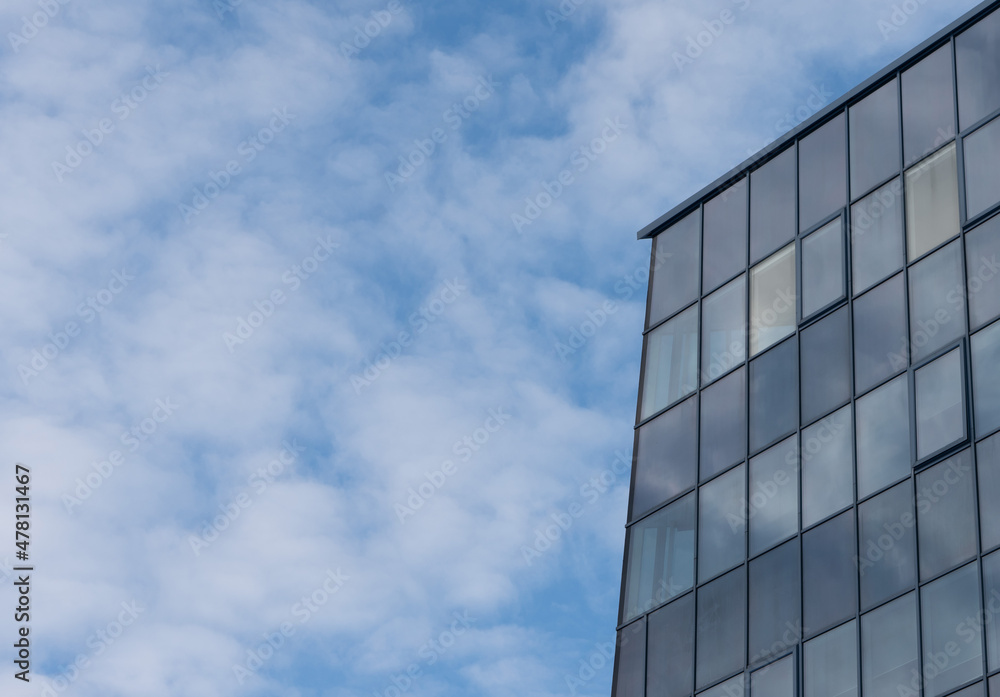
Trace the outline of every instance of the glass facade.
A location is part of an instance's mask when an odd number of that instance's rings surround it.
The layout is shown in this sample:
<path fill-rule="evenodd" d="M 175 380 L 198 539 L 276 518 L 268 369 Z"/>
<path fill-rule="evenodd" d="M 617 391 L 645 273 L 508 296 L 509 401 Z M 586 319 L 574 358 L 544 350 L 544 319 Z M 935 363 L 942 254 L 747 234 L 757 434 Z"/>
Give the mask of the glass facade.
<path fill-rule="evenodd" d="M 994 1 L 813 118 L 807 125 L 650 228 L 653 247 L 613 691 L 614 697 L 1000 697 L 1000 295 L 1000 4 Z"/>

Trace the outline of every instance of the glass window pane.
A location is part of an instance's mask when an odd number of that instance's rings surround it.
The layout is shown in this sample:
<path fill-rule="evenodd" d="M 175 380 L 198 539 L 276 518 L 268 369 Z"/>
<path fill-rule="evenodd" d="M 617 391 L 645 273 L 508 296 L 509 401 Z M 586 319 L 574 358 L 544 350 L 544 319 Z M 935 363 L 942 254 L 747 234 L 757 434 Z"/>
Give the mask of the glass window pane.
<path fill-rule="evenodd" d="M 804 644 L 804 689 L 805 697 L 858 697 L 858 670 L 856 626 L 853 620 Z"/>
<path fill-rule="evenodd" d="M 1000 12 L 994 12 L 956 38 L 959 114 L 960 123 L 963 130 L 1000 108 Z"/>
<path fill-rule="evenodd" d="M 1000 669 L 1000 552 L 996 552 L 983 558 L 984 596 L 985 601 L 984 612 L 986 623 L 988 662 L 988 668 L 990 672 Z"/>
<path fill-rule="evenodd" d="M 742 562 L 745 556 L 746 504 L 744 465 L 741 465 L 700 488 L 698 560 L 698 577 L 700 583 Z"/>
<path fill-rule="evenodd" d="M 747 515 L 750 526 L 750 555 L 754 555 L 795 534 L 798 529 L 798 456 L 795 437 L 793 436 L 750 460 L 749 469 L 749 495 Z"/>
<path fill-rule="evenodd" d="M 755 355 L 793 333 L 796 325 L 795 245 L 791 244 L 751 269 L 751 326 L 750 339 L 751 355 Z"/>
<path fill-rule="evenodd" d="M 651 290 L 649 302 L 649 327 L 654 325 L 696 299 L 699 294 L 700 240 L 701 214 L 696 210 L 654 238 L 653 269 L 651 273 Z"/>
<path fill-rule="evenodd" d="M 846 140 L 845 117 L 841 114 L 801 140 L 799 146 L 799 202 L 800 230 L 806 230 L 845 205 L 847 196 L 846 187 Z"/>
<path fill-rule="evenodd" d="M 952 57 L 950 44 L 946 44 L 902 74 L 903 129 L 905 161 L 907 165 L 921 159 L 955 136 L 954 99 Z"/>
<path fill-rule="evenodd" d="M 973 330 L 1000 316 L 1000 263 L 997 258 L 1000 253 L 1000 214 L 990 219 L 965 235 L 967 258 L 969 312 Z"/>
<path fill-rule="evenodd" d="M 750 562 L 749 607 L 749 651 L 752 663 L 772 655 L 777 655 L 796 645 L 801 635 L 801 621 L 799 615 L 800 582 L 798 541 L 793 540 L 755 559 Z"/>
<path fill-rule="evenodd" d="M 981 543 L 983 550 L 988 550 L 1000 545 L 1000 506 L 996 505 L 1000 498 L 1000 433 L 979 443 L 977 447 L 977 464 L 979 487 L 979 502 L 981 534 L 982 538 Z"/>
<path fill-rule="evenodd" d="M 854 293 L 858 294 L 903 267 L 904 261 L 902 198 L 902 182 L 900 178 L 896 178 L 852 206 L 852 268 Z"/>
<path fill-rule="evenodd" d="M 645 622 L 642 619 L 622 629 L 618 635 L 618 644 L 615 692 L 616 697 L 644 697 L 644 682 L 646 643 Z"/>
<path fill-rule="evenodd" d="M 698 697 L 745 697 L 744 684 L 744 674 L 741 674 L 698 694 Z"/>
<path fill-rule="evenodd" d="M 711 291 L 720 284 L 743 270 L 746 266 L 747 230 L 747 178 L 744 179 L 706 203 L 704 211 L 703 272 L 703 292 Z"/>
<path fill-rule="evenodd" d="M 629 531 L 629 563 L 627 571 L 624 621 L 643 613 L 693 586 L 694 546 L 694 494 L 692 493 L 631 527 Z"/>
<path fill-rule="evenodd" d="M 917 458 L 922 459 L 966 438 L 966 430 L 964 409 L 965 401 L 964 390 L 965 380 L 960 349 L 955 349 L 915 371 L 916 428 Z"/>
<path fill-rule="evenodd" d="M 697 464 L 697 440 L 696 436 L 698 411 L 697 398 L 693 397 L 639 428 L 635 482 L 633 486 L 632 519 L 637 518 L 650 509 L 694 486 L 696 482 Z"/>
<path fill-rule="evenodd" d="M 861 631 L 862 653 L 862 694 L 866 697 L 899 697 L 900 687 L 908 688 L 916 674 L 918 683 L 915 689 L 919 695 L 919 670 L 917 636 L 917 623 L 915 595 L 911 593 L 873 611 L 862 617 Z"/>
<path fill-rule="evenodd" d="M 809 526 L 850 505 L 854 499 L 853 430 L 851 406 L 848 405 L 803 431 L 800 455 L 802 484 L 802 517 L 804 526 Z"/>
<path fill-rule="evenodd" d="M 911 361 L 917 361 L 932 354 L 966 332 L 963 274 L 960 243 L 956 240 L 913 266 L 909 273 L 910 296 L 910 345 Z"/>
<path fill-rule="evenodd" d="M 971 346 L 973 381 L 974 411 L 977 435 L 988 434 L 1000 427 L 1000 382 L 997 378 L 997 367 L 1000 363 L 1000 323 L 995 323 L 972 336 Z"/>
<path fill-rule="evenodd" d="M 701 456 L 700 475 L 702 480 L 708 479 L 745 458 L 747 437 L 745 368 L 741 368 L 701 392 Z"/>
<path fill-rule="evenodd" d="M 732 572 L 698 589 L 697 608 L 697 662 L 696 673 L 698 686 L 708 685 L 743 668 L 746 658 L 745 634 L 746 630 L 746 583 L 745 566 Z"/>
<path fill-rule="evenodd" d="M 924 697 L 937 697 L 967 682 L 983 675 L 981 624 L 974 619 L 980 613 L 978 571 L 978 564 L 973 563 L 921 588 L 922 641 L 924 669 Z M 925 669 L 932 665 L 937 666 L 938 671 Z"/>
<path fill-rule="evenodd" d="M 909 421 L 909 400 L 907 379 L 904 374 L 860 399 L 856 402 L 857 416 L 857 469 L 859 497 L 864 497 L 910 474 L 911 466 Z"/>
<path fill-rule="evenodd" d="M 984 690 L 985 688 L 983 683 L 977 683 L 957 692 L 951 694 L 949 697 L 984 697 L 985 693 Z"/>
<path fill-rule="evenodd" d="M 807 317 L 846 296 L 844 237 L 842 219 L 837 219 L 804 238 L 802 242 L 802 316 Z"/>
<path fill-rule="evenodd" d="M 967 450 L 917 474 L 917 510 L 920 578 L 926 580 L 975 556 L 977 552 L 976 535 L 976 509 L 971 450 Z"/>
<path fill-rule="evenodd" d="M 900 171 L 899 120 L 899 103 L 897 83 L 895 79 L 850 108 L 851 197 L 859 196 Z"/>
<path fill-rule="evenodd" d="M 989 684 L 989 693 L 990 697 L 1000 697 L 1000 674 L 990 677 Z"/>
<path fill-rule="evenodd" d="M 750 364 L 749 392 L 749 408 L 750 446 L 752 451 L 757 451 L 796 429 L 798 422 L 798 350 L 796 338 L 792 338 L 767 352 Z"/>
<path fill-rule="evenodd" d="M 858 567 L 860 576 L 862 609 L 870 608 L 914 585 L 916 581 L 916 520 L 912 485 L 910 481 L 906 481 L 859 505 L 859 550 Z"/>
<path fill-rule="evenodd" d="M 851 340 L 848 307 L 843 307 L 801 332 L 801 401 L 802 423 L 810 423 L 851 399 Z"/>
<path fill-rule="evenodd" d="M 796 234 L 795 211 L 796 165 L 796 152 L 793 146 L 751 174 L 750 243 L 751 263 L 755 263 L 794 238 Z"/>
<path fill-rule="evenodd" d="M 855 389 L 857 393 L 862 393 L 892 375 L 908 367 L 906 314 L 903 276 L 901 273 L 854 300 L 854 333 Z"/>
<path fill-rule="evenodd" d="M 697 389 L 698 335 L 698 307 L 693 306 L 646 335 L 646 349 L 641 418 L 645 419 Z"/>
<path fill-rule="evenodd" d="M 1000 119 L 995 119 L 964 139 L 966 183 L 966 194 L 967 216 L 971 218 L 981 213 L 1000 201 Z"/>
<path fill-rule="evenodd" d="M 803 589 L 804 595 L 803 622 L 805 635 L 811 635 L 856 615 L 857 609 L 857 567 L 855 561 L 856 534 L 853 511 L 848 511 L 803 534 Z"/>
<path fill-rule="evenodd" d="M 693 690 L 694 674 L 694 595 L 690 594 L 653 613 L 648 616 L 646 695 L 660 697 L 688 697 Z"/>
<path fill-rule="evenodd" d="M 907 171 L 905 175 L 906 199 L 906 232 L 908 259 L 912 261 L 947 240 L 958 234 L 960 225 L 958 199 L 956 146 L 952 143 Z"/>
<path fill-rule="evenodd" d="M 794 655 L 789 655 L 769 665 L 755 671 L 751 675 L 751 697 L 795 697 L 795 670 Z"/>
<path fill-rule="evenodd" d="M 746 299 L 745 276 L 741 276 L 706 298 L 703 303 L 702 350 L 702 384 L 708 384 L 745 360 L 746 311 Z"/>

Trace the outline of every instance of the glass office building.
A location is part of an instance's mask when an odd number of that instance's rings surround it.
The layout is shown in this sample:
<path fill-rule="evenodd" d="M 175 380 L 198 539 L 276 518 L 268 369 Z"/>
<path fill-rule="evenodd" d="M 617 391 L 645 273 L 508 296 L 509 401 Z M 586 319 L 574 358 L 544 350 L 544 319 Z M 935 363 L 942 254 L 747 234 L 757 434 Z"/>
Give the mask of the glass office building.
<path fill-rule="evenodd" d="M 623 575 L 613 693 L 617 697 L 944 697 L 1000 697 L 1000 255 L 1000 2 L 988 2 L 645 229 L 653 244 Z"/>

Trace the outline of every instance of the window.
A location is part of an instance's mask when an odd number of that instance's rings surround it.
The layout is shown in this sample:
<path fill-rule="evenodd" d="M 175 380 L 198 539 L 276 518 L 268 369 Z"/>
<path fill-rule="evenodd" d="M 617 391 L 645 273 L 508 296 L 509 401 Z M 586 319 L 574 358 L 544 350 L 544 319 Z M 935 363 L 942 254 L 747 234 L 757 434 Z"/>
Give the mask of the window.
<path fill-rule="evenodd" d="M 852 504 L 854 497 L 853 432 L 851 406 L 849 405 L 802 431 L 802 440 L 800 453 L 802 485 L 802 524 L 807 527 Z"/>
<path fill-rule="evenodd" d="M 796 440 L 793 436 L 754 458 L 749 462 L 749 493 L 747 515 L 749 522 L 750 556 L 765 550 L 797 532 L 798 528 L 798 461 Z"/>
<path fill-rule="evenodd" d="M 972 336 L 971 346 L 973 379 L 974 410 L 977 434 L 985 435 L 1000 428 L 1000 383 L 997 379 L 997 367 L 1000 363 L 1000 321 L 984 329 Z"/>
<path fill-rule="evenodd" d="M 741 276 L 706 298 L 703 303 L 702 346 L 702 384 L 708 384 L 738 365 L 745 361 L 746 307 L 746 297 L 745 276 Z"/>
<path fill-rule="evenodd" d="M 749 386 L 749 420 L 751 449 L 754 453 L 795 430 L 798 424 L 798 349 L 796 338 L 791 338 L 750 363 Z"/>
<path fill-rule="evenodd" d="M 793 239 L 796 234 L 795 204 L 796 150 L 793 146 L 751 174 L 750 233 L 750 264 L 755 263 Z"/>
<path fill-rule="evenodd" d="M 964 392 L 965 379 L 960 349 L 955 349 L 915 371 L 916 427 L 917 457 L 919 461 L 949 446 L 966 439 L 965 397 Z"/>
<path fill-rule="evenodd" d="M 697 647 L 696 676 L 698 686 L 708 685 L 742 669 L 745 664 L 746 600 L 746 582 L 745 567 L 741 567 L 698 589 L 696 643 Z"/>
<path fill-rule="evenodd" d="M 796 693 L 795 667 L 794 656 L 790 655 L 755 671 L 751 675 L 751 697 L 795 697 Z"/>
<path fill-rule="evenodd" d="M 916 520 L 912 483 L 908 480 L 859 505 L 859 547 L 858 568 L 860 577 L 861 605 L 863 610 L 870 608 L 914 585 L 916 581 Z"/>
<path fill-rule="evenodd" d="M 922 60 L 918 64 L 902 73 L 903 134 L 905 161 L 907 166 L 924 157 L 955 136 L 953 72 L 951 47 L 950 42 Z"/>
<path fill-rule="evenodd" d="M 845 117 L 842 113 L 800 141 L 799 146 L 799 208 L 800 230 L 807 230 L 845 205 L 847 196 L 846 187 L 846 140 Z"/>
<path fill-rule="evenodd" d="M 694 391 L 697 386 L 698 336 L 697 328 L 698 322 L 697 306 L 693 306 L 646 335 L 646 349 L 641 418 L 645 419 Z"/>
<path fill-rule="evenodd" d="M 651 271 L 651 285 L 648 326 L 654 325 L 696 299 L 699 293 L 700 243 L 701 214 L 697 210 L 654 238 L 653 267 Z"/>
<path fill-rule="evenodd" d="M 848 308 L 843 307 L 801 332 L 801 403 L 802 423 L 810 423 L 825 414 L 849 401 L 851 396 L 851 341 Z"/>
<path fill-rule="evenodd" d="M 963 130 L 1000 108 L 1000 12 L 994 12 L 956 38 L 958 86 L 959 120 Z"/>
<path fill-rule="evenodd" d="M 741 368 L 701 392 L 701 456 L 700 475 L 702 480 L 709 479 L 746 457 L 747 422 L 746 417 L 746 368 Z"/>
<path fill-rule="evenodd" d="M 982 539 L 981 544 L 984 551 L 989 550 L 1000 545 L 1000 506 L 995 505 L 1000 498 L 1000 433 L 979 443 L 977 447 L 977 466 L 979 482 L 980 522 Z"/>
<path fill-rule="evenodd" d="M 622 629 L 618 635 L 618 648 L 615 693 L 616 697 L 643 697 L 646 645 L 645 621 L 641 619 L 636 622 Z"/>
<path fill-rule="evenodd" d="M 855 105 L 851 107 L 849 115 L 851 174 L 851 197 L 860 196 L 898 172 L 900 167 L 898 82 L 894 79 Z"/>
<path fill-rule="evenodd" d="M 983 675 L 981 625 L 974 619 L 979 613 L 979 599 L 978 564 L 973 563 L 955 571 L 921 588 L 922 640 L 924 666 L 936 665 L 940 671 L 924 670 L 924 697 L 937 697 L 967 682 Z"/>
<path fill-rule="evenodd" d="M 898 686 L 909 686 L 919 672 L 917 637 L 917 624 L 915 595 L 911 593 L 879 608 L 862 617 L 861 628 L 862 658 L 862 694 L 866 697 L 899 697 Z M 914 689 L 919 693 L 919 677 Z"/>
<path fill-rule="evenodd" d="M 804 689 L 805 697 L 858 697 L 858 680 L 856 624 L 853 620 L 804 644 Z"/>
<path fill-rule="evenodd" d="M 985 606 L 984 615 L 986 621 L 988 668 L 990 672 L 1000 669 L 1000 551 L 983 558 L 983 573 Z"/>
<path fill-rule="evenodd" d="M 705 204 L 704 212 L 703 273 L 703 292 L 711 291 L 723 282 L 731 278 L 746 267 L 747 228 L 747 179 L 745 178 Z"/>
<path fill-rule="evenodd" d="M 966 182 L 966 209 L 968 218 L 975 217 L 1000 201 L 1000 119 L 995 119 L 988 124 L 965 138 L 964 143 Z"/>
<path fill-rule="evenodd" d="M 905 175 L 906 189 L 906 224 L 908 259 L 912 261 L 959 233 L 959 222 L 956 146 L 952 143 L 907 171 Z"/>
<path fill-rule="evenodd" d="M 997 261 L 1000 251 L 1000 215 L 997 215 L 965 235 L 967 259 L 969 313 L 973 330 L 988 323 L 1000 315 L 1000 266 Z"/>
<path fill-rule="evenodd" d="M 649 509 L 693 487 L 696 483 L 697 447 L 696 437 L 697 419 L 697 398 L 692 398 L 639 428 L 635 484 L 633 488 L 632 519 L 639 517 Z"/>
<path fill-rule="evenodd" d="M 796 318 L 795 243 L 787 246 L 751 269 L 751 328 L 750 339 L 751 355 L 756 355 L 794 332 Z"/>
<path fill-rule="evenodd" d="M 800 638 L 800 611 L 799 604 L 800 592 L 799 553 L 797 540 L 793 540 L 755 559 L 750 562 L 749 605 L 749 651 L 752 662 L 774 655 L 779 655 L 797 644 Z"/>
<path fill-rule="evenodd" d="M 896 178 L 852 206 L 852 226 L 851 231 L 853 288 L 854 294 L 858 294 L 902 268 L 904 263 L 902 182 L 900 178 Z"/>
<path fill-rule="evenodd" d="M 742 673 L 697 695 L 700 697 L 743 697 L 745 693 L 744 690 L 744 675 Z"/>
<path fill-rule="evenodd" d="M 815 634 L 854 616 L 857 611 L 857 574 L 855 560 L 856 535 L 853 511 L 848 511 L 803 534 L 803 625 L 807 636 Z"/>
<path fill-rule="evenodd" d="M 856 401 L 858 497 L 864 497 L 910 474 L 911 469 L 908 386 L 906 376 L 901 376 Z"/>
<path fill-rule="evenodd" d="M 631 527 L 629 531 L 629 560 L 626 585 L 624 622 L 643 613 L 693 586 L 694 539 L 694 494 L 692 493 Z"/>
<path fill-rule="evenodd" d="M 960 242 L 956 240 L 913 266 L 909 273 L 910 293 L 910 359 L 914 362 L 933 354 L 966 332 L 963 275 Z"/>
<path fill-rule="evenodd" d="M 744 465 L 740 465 L 729 472 L 702 486 L 700 490 L 698 558 L 698 579 L 703 582 L 736 565 L 742 563 L 745 557 L 746 514 L 745 477 Z"/>
<path fill-rule="evenodd" d="M 694 595 L 690 594 L 649 615 L 648 622 L 647 650 L 650 659 L 647 663 L 646 684 L 646 695 L 664 697 L 688 697 L 693 690 L 694 674 Z"/>
<path fill-rule="evenodd" d="M 844 298 L 846 294 L 845 247 L 842 219 L 837 219 L 804 238 L 802 242 L 802 315 L 804 319 L 826 307 Z"/>
<path fill-rule="evenodd" d="M 976 535 L 976 505 L 974 493 L 974 477 L 971 450 L 967 450 L 917 474 L 917 511 L 920 578 L 926 580 L 975 556 L 977 552 Z"/>
<path fill-rule="evenodd" d="M 855 387 L 856 393 L 861 393 L 908 366 L 908 345 L 903 275 L 899 274 L 856 299 L 854 303 L 854 343 Z"/>

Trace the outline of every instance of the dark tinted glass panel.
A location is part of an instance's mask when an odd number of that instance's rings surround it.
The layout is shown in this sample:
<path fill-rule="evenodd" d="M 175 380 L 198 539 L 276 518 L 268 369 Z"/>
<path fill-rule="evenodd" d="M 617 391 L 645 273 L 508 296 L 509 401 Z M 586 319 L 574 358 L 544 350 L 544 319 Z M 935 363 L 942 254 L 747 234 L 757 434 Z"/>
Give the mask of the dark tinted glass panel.
<path fill-rule="evenodd" d="M 989 683 L 989 693 L 990 697 L 1000 697 L 1000 675 L 997 675 L 990 678 Z"/>
<path fill-rule="evenodd" d="M 745 693 L 744 682 L 744 674 L 741 674 L 698 694 L 698 697 L 744 697 Z"/>
<path fill-rule="evenodd" d="M 797 428 L 798 414 L 798 349 L 796 339 L 792 338 L 764 354 L 750 364 L 750 415 L 750 445 L 752 450 L 758 450 Z"/>
<path fill-rule="evenodd" d="M 648 616 L 646 694 L 650 696 L 671 697 L 687 697 L 693 691 L 694 673 L 694 596 L 690 593 Z"/>
<path fill-rule="evenodd" d="M 958 195 L 956 146 L 952 143 L 907 171 L 905 175 L 906 211 L 906 232 L 908 259 L 912 261 L 947 240 L 958 234 L 960 225 Z"/>
<path fill-rule="evenodd" d="M 749 631 L 749 653 L 753 662 L 771 655 L 777 655 L 796 645 L 800 637 L 800 619 L 799 614 L 800 582 L 798 542 L 793 540 L 750 562 Z"/>
<path fill-rule="evenodd" d="M 982 326 L 1000 315 L 1000 261 L 1000 216 L 995 216 L 988 221 L 977 227 L 966 235 L 969 311 L 973 329 Z"/>
<path fill-rule="evenodd" d="M 746 658 L 745 634 L 746 630 L 746 585 L 745 566 L 726 575 L 698 589 L 697 638 L 697 685 L 702 686 L 710 684 L 743 668 Z"/>
<path fill-rule="evenodd" d="M 964 561 L 971 559 L 977 553 L 976 534 L 976 503 L 974 493 L 974 477 L 971 450 L 966 450 L 941 463 L 923 471 L 917 475 L 917 502 L 920 580 L 926 580 Z"/>
<path fill-rule="evenodd" d="M 916 604 L 915 595 L 911 593 L 873 611 L 862 617 L 861 632 L 862 654 L 862 694 L 866 697 L 899 697 L 900 687 L 909 688 L 914 675 L 919 675 Z M 919 695 L 919 678 L 916 690 Z"/>
<path fill-rule="evenodd" d="M 755 263 L 794 238 L 796 233 L 795 208 L 796 152 L 792 147 L 751 174 L 750 237 L 751 263 Z"/>
<path fill-rule="evenodd" d="M 641 418 L 645 419 L 697 389 L 698 335 L 698 308 L 694 305 L 646 335 L 646 350 L 642 400 Z"/>
<path fill-rule="evenodd" d="M 645 639 L 645 623 L 642 619 L 622 629 L 618 636 L 617 675 L 615 690 L 615 697 L 644 697 L 644 680 L 646 644 Z"/>
<path fill-rule="evenodd" d="M 975 562 L 921 588 L 921 613 L 923 658 L 925 667 L 935 664 L 940 671 L 924 670 L 924 697 L 937 697 L 967 682 L 983 675 L 981 625 L 974 619 L 979 613 L 979 593 L 978 566 Z"/>
<path fill-rule="evenodd" d="M 701 583 L 742 562 L 745 557 L 746 506 L 745 473 L 744 466 L 740 465 L 731 471 L 702 486 L 700 490 L 698 561 L 698 578 Z"/>
<path fill-rule="evenodd" d="M 858 697 L 858 672 L 856 622 L 852 621 L 806 643 L 804 647 L 804 697 Z"/>
<path fill-rule="evenodd" d="M 846 187 L 846 143 L 845 116 L 841 114 L 799 142 L 799 213 L 801 230 L 808 229 L 845 205 L 847 196 Z"/>
<path fill-rule="evenodd" d="M 757 670 L 751 674 L 751 697 L 795 697 L 795 670 L 794 655 L 789 655 L 767 666 Z"/>
<path fill-rule="evenodd" d="M 644 425 L 639 430 L 637 459 L 632 508 L 632 519 L 637 518 L 651 508 L 693 487 L 696 481 L 697 465 L 697 398 L 692 398 Z"/>
<path fill-rule="evenodd" d="M 654 325 L 696 299 L 699 294 L 700 244 L 701 214 L 695 211 L 662 233 L 655 237 L 653 267 L 651 275 L 651 291 L 649 303 L 649 326 Z"/>
<path fill-rule="evenodd" d="M 964 391 L 965 380 L 960 349 L 955 349 L 915 371 L 916 428 L 917 458 L 922 459 L 966 438 L 965 398 Z"/>
<path fill-rule="evenodd" d="M 964 139 L 967 215 L 971 218 L 981 213 L 1000 201 L 1000 119 L 996 119 Z"/>
<path fill-rule="evenodd" d="M 984 615 L 986 619 L 988 670 L 992 672 L 1000 668 L 1000 551 L 983 558 L 984 602 Z"/>
<path fill-rule="evenodd" d="M 914 585 L 916 580 L 916 521 L 912 483 L 906 481 L 861 504 L 859 508 L 859 547 L 858 568 L 860 577 L 862 610 L 869 608 Z"/>
<path fill-rule="evenodd" d="M 1000 380 L 997 379 L 998 369 L 1000 365 L 1000 323 L 995 323 L 973 335 L 971 345 L 973 378 L 974 410 L 977 434 L 982 435 L 990 433 L 1000 427 Z"/>
<path fill-rule="evenodd" d="M 802 315 L 807 318 L 816 312 L 845 297 L 846 293 L 845 254 L 843 226 L 842 220 L 838 219 L 802 239 Z"/>
<path fill-rule="evenodd" d="M 957 240 L 911 267 L 909 278 L 910 292 L 910 342 L 911 360 L 916 361 L 932 354 L 963 334 L 966 328 L 963 275 L 960 244 Z"/>
<path fill-rule="evenodd" d="M 803 534 L 803 587 L 804 597 L 803 622 L 806 636 L 812 635 L 855 615 L 857 611 L 857 567 L 855 563 L 856 536 L 853 511 L 849 511 Z"/>
<path fill-rule="evenodd" d="M 745 458 L 746 452 L 746 407 L 745 368 L 741 368 L 701 392 L 701 479 L 708 479 Z"/>
<path fill-rule="evenodd" d="M 745 360 L 746 310 L 746 295 L 745 276 L 741 276 L 709 296 L 703 301 L 702 346 L 702 384 L 708 384 Z"/>
<path fill-rule="evenodd" d="M 708 292 L 746 268 L 747 228 L 747 179 L 743 180 L 705 204 L 704 214 L 703 285 L 704 292 Z"/>
<path fill-rule="evenodd" d="M 899 171 L 900 167 L 899 122 L 899 102 L 897 81 L 893 80 L 850 108 L 850 135 L 851 187 L 852 197 L 859 196 Z"/>
<path fill-rule="evenodd" d="M 751 327 L 749 340 L 751 355 L 755 355 L 793 333 L 796 325 L 796 286 L 795 245 L 791 244 L 751 269 L 750 278 L 750 313 Z"/>
<path fill-rule="evenodd" d="M 1000 499 L 1000 433 L 979 443 L 977 447 L 977 466 L 979 482 L 980 516 L 981 533 L 982 537 L 981 543 L 984 550 L 988 550 L 1000 545 L 1000 508 L 997 504 Z"/>
<path fill-rule="evenodd" d="M 906 375 L 897 378 L 860 399 L 856 403 L 858 496 L 864 497 L 910 474 L 911 465 L 909 421 L 909 399 Z"/>
<path fill-rule="evenodd" d="M 851 399 L 851 341 L 848 308 L 843 307 L 801 332 L 801 400 L 802 422 L 809 423 Z"/>
<path fill-rule="evenodd" d="M 959 691 L 951 694 L 950 697 L 984 697 L 985 693 L 985 687 L 983 683 L 977 683 Z"/>
<path fill-rule="evenodd" d="M 800 455 L 802 484 L 802 517 L 804 526 L 809 526 L 850 505 L 854 499 L 853 426 L 851 406 L 849 405 L 803 430 Z"/>
<path fill-rule="evenodd" d="M 694 509 L 695 497 L 692 493 L 631 527 L 629 533 L 628 567 L 626 578 L 624 621 L 643 613 L 692 587 L 694 574 Z"/>
<path fill-rule="evenodd" d="M 908 366 L 906 314 L 903 275 L 899 274 L 856 299 L 854 303 L 854 328 L 855 390 L 859 393 L 866 391 L 871 387 Z"/>
<path fill-rule="evenodd" d="M 796 441 L 794 436 L 750 460 L 749 473 L 749 495 L 747 516 L 750 524 L 750 554 L 754 555 L 795 534 L 798 529 L 798 463 Z"/>
<path fill-rule="evenodd" d="M 947 44 L 902 74 L 903 130 L 905 160 L 908 165 L 922 158 L 955 136 L 953 73 L 950 43 Z"/>
<path fill-rule="evenodd" d="M 902 268 L 904 262 L 902 181 L 898 177 L 852 206 L 852 258 L 853 292 L 858 294 Z"/>
<path fill-rule="evenodd" d="M 959 120 L 963 130 L 1000 108 L 1000 12 L 994 12 L 956 38 L 959 112 Z"/>

